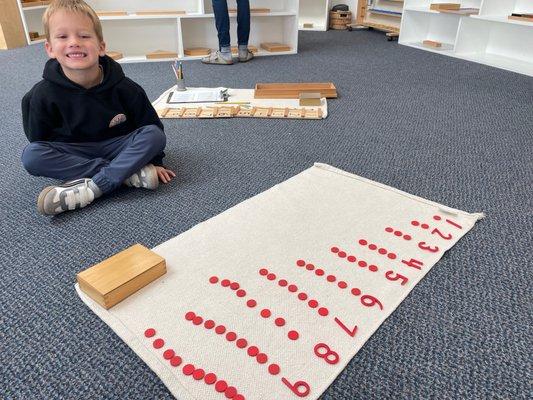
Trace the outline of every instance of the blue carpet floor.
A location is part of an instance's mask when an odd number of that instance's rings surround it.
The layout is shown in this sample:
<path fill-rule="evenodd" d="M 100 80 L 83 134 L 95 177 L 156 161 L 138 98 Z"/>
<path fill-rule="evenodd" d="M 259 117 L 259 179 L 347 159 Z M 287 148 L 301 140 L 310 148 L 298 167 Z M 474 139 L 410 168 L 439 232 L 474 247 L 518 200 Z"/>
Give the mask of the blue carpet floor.
<path fill-rule="evenodd" d="M 0 129 L 3 147 L 0 163 L 0 260 L 0 399 L 172 399 L 171 395 L 146 365 L 80 301 L 73 288 L 77 272 L 138 241 L 152 247 L 321 161 L 414 194 L 466 211 L 484 212 L 488 215 L 446 255 L 365 345 L 324 395 L 323 400 L 362 399 L 528 399 L 532 389 L 532 292 L 533 78 L 401 46 L 374 32 L 301 32 L 298 56 L 263 57 L 246 64 L 223 67 L 206 66 L 197 61 L 184 63 L 188 86 L 252 87 L 258 81 L 333 81 L 341 96 L 329 102 L 329 117 L 322 121 L 242 119 L 218 120 L 166 120 L 168 166 L 178 172 L 176 181 L 153 193 L 125 188 L 81 211 L 50 218 L 37 215 L 35 203 L 39 191 L 52 180 L 29 176 L 20 165 L 20 154 L 26 142 L 21 123 L 20 99 L 40 77 L 46 57 L 41 44 L 0 53 Z M 174 83 L 168 62 L 123 65 L 126 74 L 143 86 L 152 100 Z"/>

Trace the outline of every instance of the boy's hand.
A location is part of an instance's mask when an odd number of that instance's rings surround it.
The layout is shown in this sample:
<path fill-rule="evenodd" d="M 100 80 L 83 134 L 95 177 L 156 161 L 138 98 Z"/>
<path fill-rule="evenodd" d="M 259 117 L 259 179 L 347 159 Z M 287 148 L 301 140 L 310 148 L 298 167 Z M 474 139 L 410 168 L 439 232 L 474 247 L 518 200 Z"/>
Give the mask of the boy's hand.
<path fill-rule="evenodd" d="M 173 171 L 160 166 L 155 166 L 159 180 L 163 182 L 164 183 L 169 183 L 172 179 L 172 178 L 176 176 L 174 172 Z"/>

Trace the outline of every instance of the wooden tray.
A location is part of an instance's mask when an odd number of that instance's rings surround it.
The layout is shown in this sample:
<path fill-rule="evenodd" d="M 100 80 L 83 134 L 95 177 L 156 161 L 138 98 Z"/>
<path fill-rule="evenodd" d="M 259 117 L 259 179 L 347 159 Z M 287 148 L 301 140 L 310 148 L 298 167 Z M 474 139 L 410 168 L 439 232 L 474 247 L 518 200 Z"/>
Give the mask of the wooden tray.
<path fill-rule="evenodd" d="M 96 11 L 96 14 L 99 16 L 126 16 L 128 15 L 127 11 L 115 10 L 116 11 L 110 10 L 108 11 Z"/>
<path fill-rule="evenodd" d="M 136 11 L 135 14 L 140 15 L 182 15 L 186 14 L 186 12 L 181 10 L 144 10 L 140 11 Z"/>
<path fill-rule="evenodd" d="M 177 53 L 169 51 L 161 50 L 156 50 L 156 51 L 146 54 L 146 58 L 149 59 L 169 58 L 176 58 L 178 57 Z"/>
<path fill-rule="evenodd" d="M 257 83 L 255 87 L 254 98 L 288 98 L 299 99 L 300 93 L 311 92 L 320 92 L 321 97 L 332 98 L 337 98 L 337 93 L 335 85 L 330 82 L 319 83 L 311 82 L 306 83 Z"/>
<path fill-rule="evenodd" d="M 122 58 L 123 58 L 123 53 L 115 51 L 109 51 L 105 54 L 114 60 L 118 60 Z"/>
<path fill-rule="evenodd" d="M 184 54 L 188 56 L 206 56 L 210 54 L 211 50 L 212 49 L 200 47 L 196 47 L 194 48 L 188 48 L 184 49 Z"/>
<path fill-rule="evenodd" d="M 265 42 L 264 43 L 260 43 L 260 47 L 270 52 L 277 52 L 290 51 L 291 47 L 287 45 L 279 43 Z"/>

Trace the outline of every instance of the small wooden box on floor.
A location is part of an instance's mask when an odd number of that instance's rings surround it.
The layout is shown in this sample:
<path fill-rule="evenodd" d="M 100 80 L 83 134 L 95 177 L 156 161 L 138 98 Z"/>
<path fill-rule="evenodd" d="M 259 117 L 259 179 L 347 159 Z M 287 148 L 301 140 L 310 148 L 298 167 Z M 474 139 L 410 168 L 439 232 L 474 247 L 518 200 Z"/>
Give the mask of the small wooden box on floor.
<path fill-rule="evenodd" d="M 321 104 L 321 94 L 318 92 L 303 92 L 299 94 L 299 105 L 302 106 L 320 106 Z"/>
<path fill-rule="evenodd" d="M 299 99 L 301 93 L 320 93 L 320 97 L 331 98 L 336 98 L 337 96 L 336 88 L 334 84 L 330 82 L 321 83 L 309 82 L 304 83 L 257 83 L 254 92 L 254 98 L 279 99 Z"/>
<path fill-rule="evenodd" d="M 81 272 L 77 276 L 77 280 L 82 291 L 106 309 L 109 309 L 143 287 L 166 273 L 166 263 L 163 258 L 140 244 L 136 244 L 93 266 Z"/>

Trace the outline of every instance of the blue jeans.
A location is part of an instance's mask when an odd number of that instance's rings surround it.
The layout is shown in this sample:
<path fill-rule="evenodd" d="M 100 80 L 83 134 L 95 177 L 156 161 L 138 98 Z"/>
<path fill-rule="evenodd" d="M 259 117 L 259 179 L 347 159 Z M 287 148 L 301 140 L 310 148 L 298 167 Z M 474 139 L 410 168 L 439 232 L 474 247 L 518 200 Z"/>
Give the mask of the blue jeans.
<path fill-rule="evenodd" d="M 166 143 L 166 137 L 163 131 L 156 125 L 147 125 L 136 130 L 127 135 L 112 138 L 97 142 L 72 143 L 37 141 L 28 144 L 23 151 L 22 158 L 23 167 L 32 175 L 48 177 L 66 181 L 82 178 L 91 178 L 103 193 L 108 193 L 122 185 L 123 181 L 139 170 L 164 151 Z"/>
<path fill-rule="evenodd" d="M 212 0 L 213 9 L 215 17 L 215 22 L 218 34 L 219 46 L 221 48 L 230 46 L 230 22 L 227 4 L 227 0 Z M 237 0 L 237 27 L 238 45 L 248 45 L 250 27 L 250 9 L 249 0 Z"/>

